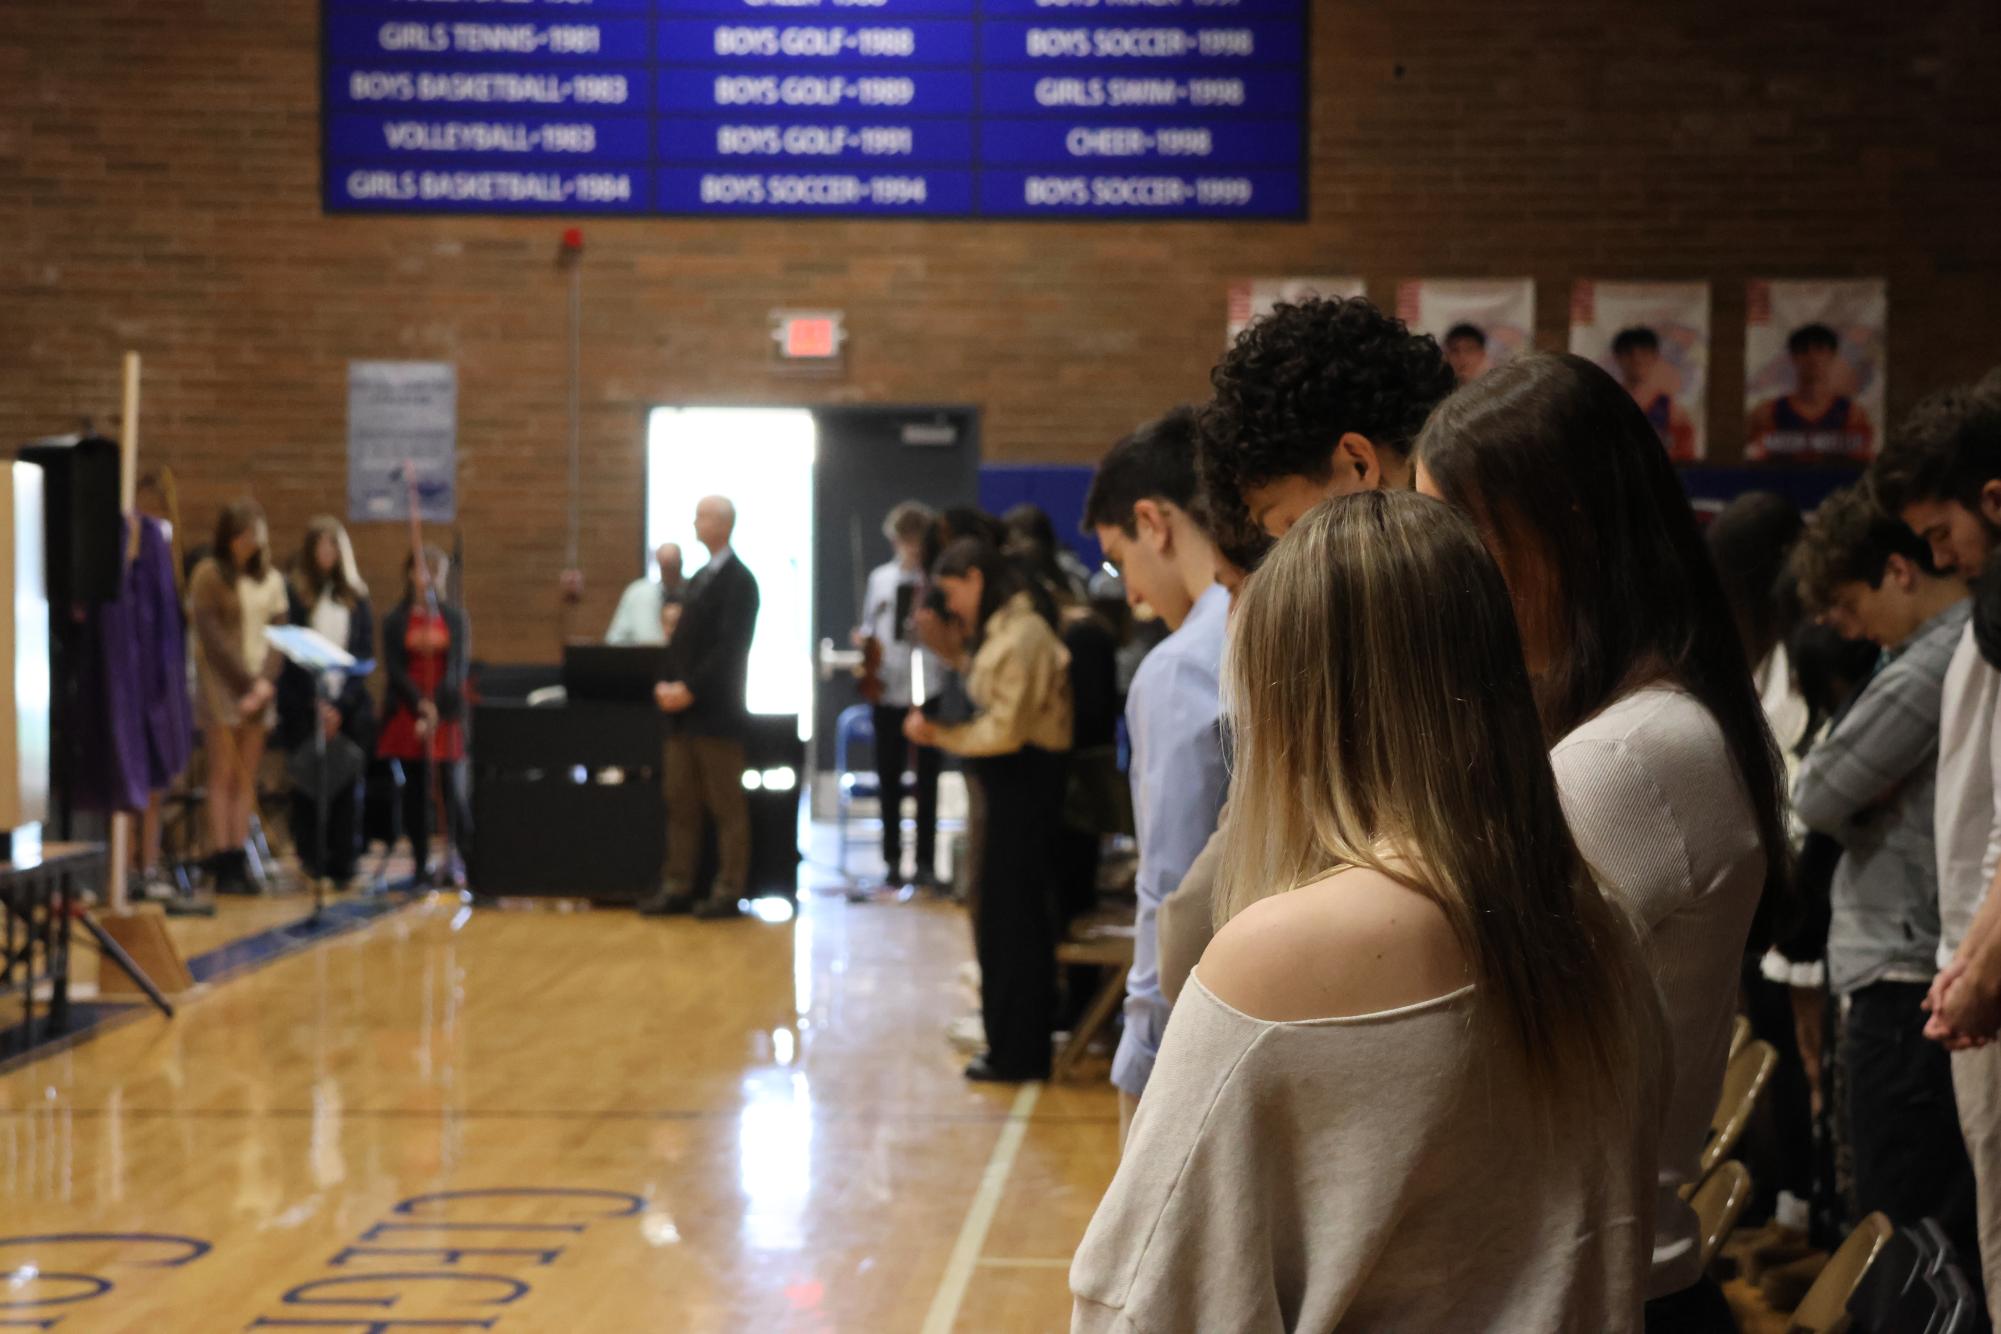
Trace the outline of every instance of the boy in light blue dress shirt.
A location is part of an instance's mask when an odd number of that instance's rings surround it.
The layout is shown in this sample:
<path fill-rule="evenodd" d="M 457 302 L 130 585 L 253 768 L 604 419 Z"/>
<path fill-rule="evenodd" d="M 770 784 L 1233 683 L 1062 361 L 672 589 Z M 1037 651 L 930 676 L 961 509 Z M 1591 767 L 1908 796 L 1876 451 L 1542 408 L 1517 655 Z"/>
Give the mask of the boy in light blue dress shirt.
<path fill-rule="evenodd" d="M 1129 691 L 1125 714 L 1131 749 L 1129 772 L 1139 853 L 1134 961 L 1128 977 L 1124 1032 L 1113 1063 L 1112 1080 L 1120 1091 L 1122 1141 L 1159 1049 L 1171 1007 L 1160 989 L 1155 921 L 1160 902 L 1177 886 L 1215 828 L 1225 792 L 1226 775 L 1219 719 L 1219 677 L 1230 595 L 1215 579 L 1218 550 L 1193 512 L 1197 490 L 1195 416 L 1183 407 L 1116 444 L 1101 463 L 1086 500 L 1085 520 L 1124 579 L 1128 601 L 1150 607 L 1172 631 L 1142 662 Z"/>

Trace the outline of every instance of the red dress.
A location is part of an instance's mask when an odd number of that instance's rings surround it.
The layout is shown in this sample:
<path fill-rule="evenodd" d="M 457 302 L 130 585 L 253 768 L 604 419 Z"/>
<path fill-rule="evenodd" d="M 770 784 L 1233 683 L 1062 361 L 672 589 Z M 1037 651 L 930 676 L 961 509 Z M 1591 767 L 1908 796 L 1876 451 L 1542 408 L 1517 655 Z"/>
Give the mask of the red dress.
<path fill-rule="evenodd" d="M 451 763 L 464 757 L 463 725 L 457 720 L 442 720 L 434 739 L 419 736 L 416 713 L 400 700 L 393 708 L 380 734 L 378 757 L 414 762 L 434 758 Z M 450 631 L 443 619 L 429 610 L 411 610 L 404 638 L 409 676 L 421 699 L 433 696 L 448 667 L 450 655 Z"/>

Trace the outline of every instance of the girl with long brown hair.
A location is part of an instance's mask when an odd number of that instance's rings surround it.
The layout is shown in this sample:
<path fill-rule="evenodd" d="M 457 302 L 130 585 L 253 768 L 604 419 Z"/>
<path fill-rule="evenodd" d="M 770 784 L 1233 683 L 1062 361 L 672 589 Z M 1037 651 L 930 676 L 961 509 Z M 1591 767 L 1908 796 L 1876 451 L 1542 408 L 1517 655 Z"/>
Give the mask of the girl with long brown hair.
<path fill-rule="evenodd" d="M 1223 689 L 1237 749 L 1218 903 L 1219 930 L 1180 997 L 1119 1170 L 1072 1268 L 1076 1329 L 1637 1329 L 1650 1239 L 1662 1030 L 1631 925 L 1603 899 L 1567 830 L 1503 581 L 1470 523 L 1444 505 L 1404 492 L 1370 491 L 1314 508 L 1247 583 L 1234 608 Z"/>
<path fill-rule="evenodd" d="M 410 840 L 418 883 L 456 884 L 459 876 L 453 859 L 470 834 L 470 823 L 460 779 L 466 752 L 465 720 L 470 628 L 465 612 L 442 597 L 451 562 L 444 552 L 426 545 L 420 565 L 414 551 L 405 560 L 403 597 L 383 619 L 381 641 L 386 680 L 385 717 L 376 751 L 379 758 L 398 760 L 404 769 L 403 829 Z M 438 866 L 427 869 L 430 835 L 437 820 L 445 822 L 448 842 Z M 432 797 L 432 767 L 437 770 L 439 811 Z"/>
<path fill-rule="evenodd" d="M 257 875 L 246 850 L 256 802 L 257 778 L 275 715 L 276 682 L 284 661 L 265 641 L 264 628 L 287 621 L 285 586 L 268 559 L 268 529 L 262 508 L 244 499 L 225 508 L 218 518 L 211 554 L 198 565 L 189 581 L 188 606 L 195 635 L 196 715 L 203 732 L 207 765 L 207 814 L 211 852 L 210 867 L 218 891 L 255 892 Z"/>
<path fill-rule="evenodd" d="M 1051 838 L 1060 821 L 1067 753 L 1072 743 L 1074 710 L 1067 652 L 1053 627 L 1054 609 L 1046 593 L 994 547 L 980 538 L 959 538 L 946 547 L 931 570 L 944 604 L 967 635 L 972 657 L 962 663 L 967 693 L 978 712 L 964 724 L 939 724 L 914 708 L 905 716 L 904 736 L 915 745 L 934 746 L 962 758 L 984 795 L 986 824 L 979 856 L 979 895 L 974 907 L 974 940 L 981 971 L 982 1010 L 988 1049 L 965 1067 L 969 1080 L 1015 1082 L 1047 1078 L 1055 1018 L 1057 921 L 1052 892 Z"/>
<path fill-rule="evenodd" d="M 342 886 L 356 875 L 361 849 L 360 812 L 362 771 L 374 744 L 374 709 L 365 676 L 336 674 L 328 679 L 323 697 L 310 673 L 288 664 L 279 682 L 280 743 L 295 752 L 291 832 L 302 863 L 310 874 Z M 363 663 L 375 655 L 375 617 L 344 526 L 330 515 L 312 518 L 287 581 L 292 622 L 309 627 Z M 330 749 L 324 757 L 314 750 L 313 729 L 322 729 Z M 327 817 L 324 837 L 318 826 L 323 780 Z M 319 756 L 313 764 L 297 763 L 299 754 Z"/>
<path fill-rule="evenodd" d="M 1719 1288 L 1701 1269 L 1698 1222 L 1680 1194 L 1692 1182 L 1724 1076 L 1743 956 L 1761 900 L 1774 907 L 1786 897 L 1790 867 L 1779 762 L 1727 600 L 1681 485 L 1654 429 L 1623 387 L 1593 363 L 1576 356 L 1539 355 L 1517 359 L 1462 388 L 1435 411 L 1417 444 L 1417 486 L 1469 515 L 1506 575 L 1570 827 L 1608 894 L 1638 921 L 1663 995 L 1675 1060 L 1672 1100 L 1663 1129 L 1647 1328 L 1660 1331 L 1734 1331 L 1736 1325 Z"/>

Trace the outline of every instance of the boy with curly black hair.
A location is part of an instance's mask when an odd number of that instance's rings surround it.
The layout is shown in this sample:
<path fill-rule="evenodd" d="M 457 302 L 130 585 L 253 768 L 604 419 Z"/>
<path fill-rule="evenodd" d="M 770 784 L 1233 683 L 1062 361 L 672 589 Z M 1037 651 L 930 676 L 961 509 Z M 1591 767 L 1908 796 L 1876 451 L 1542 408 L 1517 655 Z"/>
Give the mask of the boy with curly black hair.
<path fill-rule="evenodd" d="M 1432 409 L 1455 389 L 1456 379 L 1435 339 L 1415 333 L 1362 298 L 1284 303 L 1246 329 L 1212 373 L 1214 399 L 1202 412 L 1200 462 L 1207 509 L 1215 526 L 1280 536 L 1320 500 L 1362 490 L 1411 485 L 1410 447 Z"/>

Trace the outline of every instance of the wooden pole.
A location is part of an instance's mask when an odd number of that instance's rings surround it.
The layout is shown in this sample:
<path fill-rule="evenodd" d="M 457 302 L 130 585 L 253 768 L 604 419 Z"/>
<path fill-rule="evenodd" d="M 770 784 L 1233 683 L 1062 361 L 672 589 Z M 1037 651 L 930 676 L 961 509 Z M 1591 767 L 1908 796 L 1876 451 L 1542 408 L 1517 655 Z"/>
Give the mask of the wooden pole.
<path fill-rule="evenodd" d="M 123 371 L 123 399 L 121 425 L 121 508 L 129 516 L 136 508 L 138 429 L 140 402 L 141 359 L 139 352 L 129 351 L 124 354 Z"/>
<path fill-rule="evenodd" d="M 136 351 L 124 353 L 121 434 L 120 503 L 129 528 L 126 562 L 136 558 L 139 535 L 136 508 L 138 425 L 140 398 L 141 357 Z M 132 849 L 132 815 L 118 811 L 112 815 L 110 823 L 110 849 L 107 883 L 107 903 L 112 913 L 122 913 L 129 905 L 128 872 Z"/>

